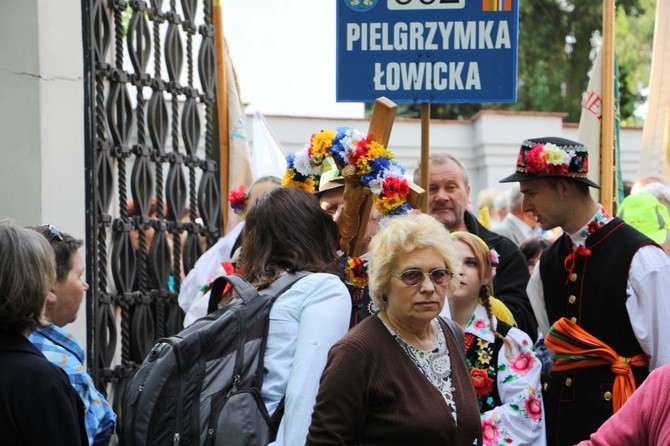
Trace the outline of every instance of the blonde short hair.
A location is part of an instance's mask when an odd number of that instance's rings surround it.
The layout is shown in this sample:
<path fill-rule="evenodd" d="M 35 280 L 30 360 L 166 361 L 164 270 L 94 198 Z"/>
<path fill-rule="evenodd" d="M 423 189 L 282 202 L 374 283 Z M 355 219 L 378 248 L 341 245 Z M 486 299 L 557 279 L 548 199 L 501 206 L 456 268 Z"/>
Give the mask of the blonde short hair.
<path fill-rule="evenodd" d="M 369 246 L 370 260 L 368 270 L 368 284 L 371 300 L 378 308 L 383 309 L 385 305 L 381 298 L 390 285 L 395 266 L 401 257 L 418 249 L 427 248 L 432 248 L 438 251 L 443 258 L 447 269 L 454 271 L 458 259 L 448 232 L 444 225 L 428 214 L 408 214 L 400 216 L 392 217 L 372 239 Z M 448 287 L 448 293 L 452 292 L 454 285 L 452 281 Z"/>

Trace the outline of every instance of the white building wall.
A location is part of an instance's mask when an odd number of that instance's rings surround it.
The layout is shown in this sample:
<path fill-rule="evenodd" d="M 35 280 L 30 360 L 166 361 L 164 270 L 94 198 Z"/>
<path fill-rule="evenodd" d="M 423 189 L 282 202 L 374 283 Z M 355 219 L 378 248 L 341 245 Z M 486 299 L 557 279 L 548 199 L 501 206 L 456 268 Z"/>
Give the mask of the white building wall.
<path fill-rule="evenodd" d="M 11 218 L 21 225 L 35 225 L 51 223 L 78 238 L 85 238 L 84 112 L 83 69 L 81 19 L 81 2 L 74 0 L 0 0 L 0 78 L 0 176 L 2 183 L 0 190 L 0 218 Z M 81 306 L 77 322 L 67 327 L 79 339 L 85 341 L 85 305 Z"/>

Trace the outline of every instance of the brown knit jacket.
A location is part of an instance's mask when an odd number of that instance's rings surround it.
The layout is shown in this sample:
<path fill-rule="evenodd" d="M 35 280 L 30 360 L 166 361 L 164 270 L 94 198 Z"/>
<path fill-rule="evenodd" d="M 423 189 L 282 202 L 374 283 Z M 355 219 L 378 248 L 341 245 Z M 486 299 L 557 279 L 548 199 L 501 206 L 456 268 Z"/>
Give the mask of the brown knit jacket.
<path fill-rule="evenodd" d="M 459 347 L 449 329 L 442 323 L 450 354 L 458 423 L 456 424 L 441 394 L 426 378 L 402 349 L 378 317 L 373 316 L 366 319 L 354 328 L 331 349 L 327 365 L 323 373 L 307 441 L 307 445 L 407 445 L 411 444 L 432 445 L 472 445 L 481 435 L 480 416 L 468 369 L 460 353 L 456 353 Z"/>

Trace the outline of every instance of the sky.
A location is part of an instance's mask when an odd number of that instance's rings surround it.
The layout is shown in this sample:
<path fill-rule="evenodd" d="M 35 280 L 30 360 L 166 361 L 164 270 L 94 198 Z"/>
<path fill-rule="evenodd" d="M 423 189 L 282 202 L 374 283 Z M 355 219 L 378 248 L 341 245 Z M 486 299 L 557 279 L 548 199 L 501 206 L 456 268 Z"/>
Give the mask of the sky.
<path fill-rule="evenodd" d="M 364 115 L 364 105 L 360 103 L 337 103 L 335 99 L 336 0 L 312 0 L 308 1 L 290 0 L 223 0 L 224 33 L 240 84 L 242 101 L 247 105 L 247 113 L 261 112 L 266 115 L 279 115 L 339 118 L 358 118 Z"/>

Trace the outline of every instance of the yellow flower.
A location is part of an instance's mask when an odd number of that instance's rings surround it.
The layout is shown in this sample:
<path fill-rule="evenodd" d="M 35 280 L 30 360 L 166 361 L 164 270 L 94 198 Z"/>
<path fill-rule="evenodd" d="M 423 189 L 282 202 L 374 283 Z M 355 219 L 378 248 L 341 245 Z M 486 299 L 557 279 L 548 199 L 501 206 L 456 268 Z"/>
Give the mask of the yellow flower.
<path fill-rule="evenodd" d="M 287 174 L 283 177 L 282 182 L 282 186 L 288 186 L 300 188 L 305 190 L 311 193 L 315 193 L 315 184 L 313 178 L 307 178 L 304 182 L 298 181 L 293 180 L 292 176 L 289 176 L 287 170 Z"/>
<path fill-rule="evenodd" d="M 385 157 L 389 159 L 393 159 L 393 155 L 388 149 L 384 147 L 384 145 L 376 141 L 372 141 L 369 145 L 369 149 L 368 156 L 371 159 L 375 159 Z"/>
<path fill-rule="evenodd" d="M 484 350 L 480 352 L 478 359 L 481 364 L 490 364 L 491 357 L 488 352 L 489 351 Z"/>
<path fill-rule="evenodd" d="M 332 146 L 332 140 L 338 135 L 334 130 L 326 129 L 313 135 L 311 143 L 312 147 L 312 157 L 319 159 L 324 157 L 328 155 L 328 151 Z"/>
<path fill-rule="evenodd" d="M 376 195 L 373 196 L 374 203 L 379 211 L 383 214 L 387 213 L 393 210 L 403 204 L 405 200 L 397 194 L 395 194 L 391 197 L 384 197 L 382 198 Z"/>
<path fill-rule="evenodd" d="M 293 178 L 295 175 L 295 171 L 292 169 L 287 169 L 284 174 L 282 178 L 282 185 L 285 186 L 289 185 L 293 183 Z"/>
<path fill-rule="evenodd" d="M 357 175 L 363 175 L 369 173 L 371 170 L 370 162 L 369 164 L 370 159 L 367 153 L 365 156 L 363 156 L 359 157 L 356 161 Z"/>
<path fill-rule="evenodd" d="M 368 281 L 366 277 L 358 277 L 354 275 L 349 271 L 347 269 L 346 273 L 347 279 L 354 287 L 360 288 L 364 288 L 368 285 Z"/>

